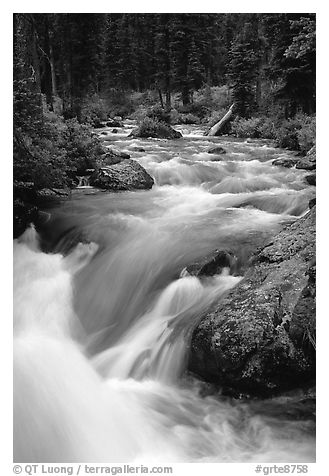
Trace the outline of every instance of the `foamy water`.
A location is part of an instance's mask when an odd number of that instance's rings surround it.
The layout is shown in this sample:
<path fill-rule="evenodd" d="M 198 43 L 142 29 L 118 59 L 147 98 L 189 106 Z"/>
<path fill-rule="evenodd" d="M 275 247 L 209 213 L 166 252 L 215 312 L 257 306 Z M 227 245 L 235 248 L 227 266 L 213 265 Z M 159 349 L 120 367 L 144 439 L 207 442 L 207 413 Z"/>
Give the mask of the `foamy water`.
<path fill-rule="evenodd" d="M 229 249 L 236 254 L 242 267 L 254 249 L 279 230 L 281 225 L 302 216 L 308 210 L 308 201 L 314 194 L 312 187 L 304 184 L 304 171 L 273 167 L 270 162 L 283 152 L 259 143 L 230 142 L 222 145 L 228 152 L 217 161 L 206 151 L 213 144 L 201 138 L 178 141 L 129 141 L 123 136 L 116 140 L 116 147 L 129 151 L 155 178 L 156 184 L 151 191 L 126 192 L 117 194 L 76 192 L 71 200 L 54 210 L 41 231 L 41 238 L 32 227 L 14 242 L 14 457 L 16 462 L 71 462 L 75 461 L 128 462 L 170 461 L 175 462 L 226 462 L 257 461 L 312 462 L 315 457 L 313 421 L 288 417 L 285 409 L 293 409 L 298 398 L 293 396 L 265 402 L 245 402 L 214 395 L 203 396 L 202 384 L 184 374 L 191 332 L 202 314 L 214 300 L 218 299 L 241 280 L 242 276 L 226 269 L 219 275 L 201 280 L 182 271 L 186 266 L 215 249 Z M 40 239 L 51 253 L 40 251 Z M 136 145 L 143 147 L 145 152 L 132 152 Z"/>

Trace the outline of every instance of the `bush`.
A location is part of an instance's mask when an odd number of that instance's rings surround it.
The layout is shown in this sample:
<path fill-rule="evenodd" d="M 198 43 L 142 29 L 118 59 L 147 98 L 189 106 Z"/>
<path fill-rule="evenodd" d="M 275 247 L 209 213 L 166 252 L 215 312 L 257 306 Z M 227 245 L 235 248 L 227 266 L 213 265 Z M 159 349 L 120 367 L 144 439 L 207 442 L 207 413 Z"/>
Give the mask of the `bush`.
<path fill-rule="evenodd" d="M 305 116 L 301 118 L 302 122 L 302 127 L 298 130 L 297 134 L 299 145 L 300 151 L 305 154 L 315 145 L 316 139 L 316 120 L 315 116 Z"/>
<path fill-rule="evenodd" d="M 80 125 L 76 119 L 72 119 L 65 122 L 65 124 L 60 141 L 60 146 L 65 152 L 65 159 L 67 166 L 70 171 L 77 172 L 90 168 L 95 168 L 97 159 L 103 151 L 101 144 L 97 137 L 91 133 L 90 128 L 86 125 Z"/>
<path fill-rule="evenodd" d="M 264 117 L 261 120 L 260 124 L 258 125 L 259 135 L 260 138 L 269 139 L 275 139 L 276 137 L 276 130 L 275 121 L 270 118 Z"/>
<path fill-rule="evenodd" d="M 209 127 L 211 127 L 216 124 L 219 120 L 221 120 L 226 113 L 227 113 L 227 109 L 221 108 L 223 109 L 217 109 L 211 112 L 211 114 L 207 117 L 206 122 Z"/>
<path fill-rule="evenodd" d="M 97 137 L 92 134 L 89 126 L 79 124 L 76 118 L 65 121 L 53 113 L 45 115 L 43 123 L 39 125 L 38 129 L 28 131 L 15 127 L 14 136 L 14 181 L 33 182 L 35 189 L 58 187 L 59 188 L 72 185 L 72 177 L 78 171 L 95 167 L 97 158 L 102 152 L 102 147 Z"/>
<path fill-rule="evenodd" d="M 172 139 L 181 137 L 180 133 L 171 128 L 171 126 L 166 123 L 147 117 L 140 123 L 137 129 L 133 131 L 130 135 L 132 137 L 139 137 L 146 138 L 150 137 L 163 138 L 167 138 Z"/>
<path fill-rule="evenodd" d="M 178 122 L 176 123 L 185 124 L 200 124 L 200 118 L 197 116 L 191 113 L 186 113 L 188 114 L 180 114 L 178 117 Z"/>
<path fill-rule="evenodd" d="M 209 107 L 208 107 L 201 103 L 194 102 L 194 103 L 186 105 L 177 105 L 177 110 L 180 114 L 185 115 L 190 114 L 194 116 L 196 116 L 201 120 L 205 117 L 209 115 L 210 111 Z"/>
<path fill-rule="evenodd" d="M 253 118 L 247 119 L 236 117 L 231 124 L 231 130 L 233 134 L 240 138 L 260 138 L 260 129 L 262 122 L 262 118 Z"/>
<path fill-rule="evenodd" d="M 294 118 L 283 121 L 281 125 L 276 132 L 276 144 L 280 147 L 296 150 L 300 150 L 302 153 L 306 153 L 315 143 L 316 127 L 316 121 L 314 116 L 309 116 L 305 114 L 297 114 Z"/>
<path fill-rule="evenodd" d="M 101 98 L 96 94 L 88 97 L 82 101 L 80 116 L 80 122 L 89 124 L 93 127 L 98 127 L 102 121 L 106 121 L 108 117 L 108 107 L 105 100 Z"/>
<path fill-rule="evenodd" d="M 316 122 L 314 116 L 308 116 L 305 114 L 299 114 L 292 118 L 287 120 L 283 120 L 279 118 L 255 117 L 249 119 L 245 119 L 238 117 L 234 119 L 231 124 L 231 132 L 238 137 L 243 138 L 255 138 L 274 139 L 278 147 L 301 151 L 302 153 L 306 153 L 315 143 Z"/>
<path fill-rule="evenodd" d="M 119 89 L 113 89 L 108 90 L 106 97 L 106 101 L 110 117 L 120 116 L 121 117 L 126 117 L 130 115 L 134 110 L 133 103 L 129 94 Z"/>
<path fill-rule="evenodd" d="M 156 121 L 164 122 L 168 124 L 170 123 L 170 112 L 165 110 L 159 105 L 155 105 L 147 110 L 146 115 L 148 117 Z"/>

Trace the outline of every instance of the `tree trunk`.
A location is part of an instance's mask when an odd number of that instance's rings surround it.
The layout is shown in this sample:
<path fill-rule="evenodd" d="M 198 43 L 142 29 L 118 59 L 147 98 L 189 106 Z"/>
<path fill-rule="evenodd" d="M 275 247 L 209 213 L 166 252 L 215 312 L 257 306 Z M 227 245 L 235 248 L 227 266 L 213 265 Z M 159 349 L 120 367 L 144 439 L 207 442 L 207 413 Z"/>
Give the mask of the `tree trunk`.
<path fill-rule="evenodd" d="M 183 87 L 182 92 L 182 101 L 184 106 L 190 104 L 190 92 L 188 87 Z"/>
<path fill-rule="evenodd" d="M 53 49 L 51 41 L 50 42 L 49 48 L 50 50 L 50 65 L 51 69 L 52 87 L 52 93 L 53 97 L 57 96 L 57 87 L 56 78 L 55 65 L 54 60 Z"/>
<path fill-rule="evenodd" d="M 163 97 L 162 96 L 161 89 L 158 89 L 159 96 L 160 102 L 162 109 L 164 109 Z"/>
<path fill-rule="evenodd" d="M 213 126 L 211 128 L 206 135 L 209 136 L 216 136 L 223 127 L 231 118 L 233 113 L 234 103 L 230 106 L 230 107 L 228 111 L 223 117 L 223 118 L 219 121 Z"/>

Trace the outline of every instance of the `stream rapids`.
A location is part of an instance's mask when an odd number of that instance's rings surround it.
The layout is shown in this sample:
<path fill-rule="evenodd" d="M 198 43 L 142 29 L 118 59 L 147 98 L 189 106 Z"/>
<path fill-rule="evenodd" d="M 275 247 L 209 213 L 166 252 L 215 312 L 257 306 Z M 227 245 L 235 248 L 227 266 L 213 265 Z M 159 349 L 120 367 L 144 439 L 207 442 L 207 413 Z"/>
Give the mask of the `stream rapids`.
<path fill-rule="evenodd" d="M 236 254 L 242 269 L 253 251 L 282 227 L 304 215 L 315 192 L 304 180 L 305 171 L 271 166 L 272 160 L 292 153 L 274 148 L 264 141 L 240 141 L 222 138 L 219 143 L 228 152 L 219 156 L 207 153 L 219 140 L 207 141 L 197 127 L 179 126 L 185 138 L 176 141 L 127 139 L 129 125 L 117 134 L 107 133 L 117 148 L 127 152 L 155 178 L 153 190 L 112 193 L 98 191 L 82 183 L 69 200 L 44 211 L 45 221 L 38 234 L 33 226 L 14 242 L 14 461 L 20 462 L 311 462 L 315 460 L 314 421 L 297 417 L 298 394 L 266 400 L 238 400 L 205 390 L 207 386 L 186 373 L 186 362 L 191 334 L 201 315 L 211 303 L 237 284 L 244 277 L 225 268 L 221 274 L 201 280 L 183 271 L 185 267 L 216 249 L 230 249 Z"/>

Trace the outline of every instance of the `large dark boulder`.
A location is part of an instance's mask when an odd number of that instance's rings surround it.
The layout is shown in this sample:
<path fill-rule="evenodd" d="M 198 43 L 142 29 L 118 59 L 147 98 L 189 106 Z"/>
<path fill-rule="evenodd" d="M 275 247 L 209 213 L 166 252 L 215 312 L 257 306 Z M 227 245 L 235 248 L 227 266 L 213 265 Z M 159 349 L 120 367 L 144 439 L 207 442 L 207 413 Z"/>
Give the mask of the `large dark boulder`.
<path fill-rule="evenodd" d="M 315 206 L 307 215 L 288 226 L 255 256 L 251 267 L 241 282 L 203 316 L 192 337 L 188 369 L 206 381 L 222 386 L 227 393 L 266 396 L 298 387 L 314 379 L 315 373 Z"/>
<path fill-rule="evenodd" d="M 287 168 L 291 168 L 295 166 L 299 162 L 298 159 L 294 158 L 281 157 L 272 161 L 272 165 L 277 166 L 279 166 Z"/>
<path fill-rule="evenodd" d="M 38 208 L 34 205 L 23 201 L 19 198 L 15 197 L 13 204 L 13 237 L 16 238 L 22 234 L 31 223 L 35 223 L 39 217 L 39 212 Z"/>
<path fill-rule="evenodd" d="M 16 182 L 14 182 L 13 191 L 13 230 L 14 238 L 20 236 L 31 223 L 38 224 L 43 221 L 43 216 L 39 209 L 43 205 L 69 198 L 70 193 L 69 189 L 50 188 L 38 189 L 35 187 L 33 182 Z"/>
<path fill-rule="evenodd" d="M 205 257 L 187 266 L 186 270 L 190 275 L 197 276 L 201 278 L 204 276 L 213 276 L 221 273 L 224 268 L 228 268 L 231 274 L 235 274 L 237 267 L 237 257 L 229 250 L 215 250 Z"/>
<path fill-rule="evenodd" d="M 112 165 L 106 165 L 99 168 L 90 178 L 90 185 L 103 189 L 110 190 L 123 190 L 146 189 L 152 188 L 154 181 L 153 179 L 139 163 L 130 159 L 124 159 Z"/>
<path fill-rule="evenodd" d="M 314 170 L 316 169 L 316 146 L 314 145 L 307 153 L 305 157 L 299 160 L 296 166 L 297 169 Z"/>
<path fill-rule="evenodd" d="M 101 156 L 101 161 L 102 161 L 104 165 L 113 165 L 120 162 L 124 159 L 129 159 L 130 155 L 114 148 L 107 148 L 106 152 Z"/>
<path fill-rule="evenodd" d="M 137 138 L 149 138 L 174 139 L 182 138 L 182 134 L 171 127 L 170 125 L 163 122 L 153 120 L 149 118 L 145 118 L 139 126 L 130 133 L 128 137 Z"/>
<path fill-rule="evenodd" d="M 106 122 L 106 126 L 108 127 L 112 127 L 114 128 L 121 127 L 119 128 L 123 127 L 123 123 L 120 121 L 115 119 L 111 119 Z"/>
<path fill-rule="evenodd" d="M 316 184 L 316 174 L 310 174 L 305 177 L 306 182 L 310 185 L 311 185 L 315 186 Z"/>
<path fill-rule="evenodd" d="M 226 150 L 222 147 L 218 146 L 219 147 L 214 147 L 209 149 L 208 152 L 208 154 L 226 154 Z"/>

